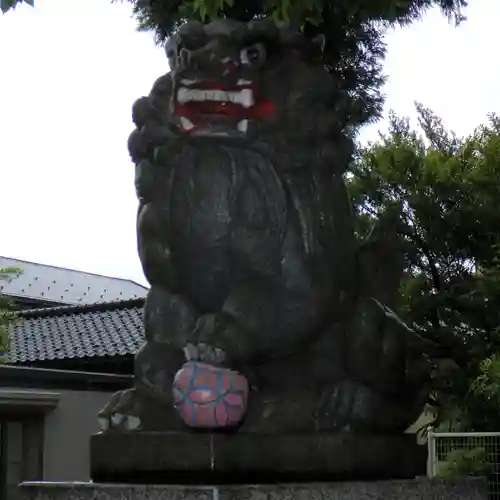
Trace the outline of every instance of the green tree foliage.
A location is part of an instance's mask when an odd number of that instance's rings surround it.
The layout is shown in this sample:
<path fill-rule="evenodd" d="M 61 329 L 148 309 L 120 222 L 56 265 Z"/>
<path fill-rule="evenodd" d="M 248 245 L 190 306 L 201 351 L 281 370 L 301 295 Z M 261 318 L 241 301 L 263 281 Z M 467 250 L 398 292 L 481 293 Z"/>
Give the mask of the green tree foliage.
<path fill-rule="evenodd" d="M 417 103 L 420 131 L 413 130 L 406 119 L 391 115 L 389 131 L 379 141 L 359 150 L 353 162 L 349 184 L 358 215 L 358 234 L 363 237 L 375 219 L 395 207 L 402 207 L 398 230 L 401 238 L 406 243 L 405 272 L 398 308 L 403 317 L 426 337 L 440 343 L 458 370 L 447 370 L 447 376 L 436 378 L 441 403 L 451 408 L 459 406 L 464 410 L 468 425 L 478 430 L 491 427 L 492 419 L 496 421 L 500 399 L 500 358 L 492 357 L 497 373 L 485 360 L 500 350 L 500 211 L 497 206 L 500 195 L 500 118 L 492 114 L 487 124 L 478 128 L 469 137 L 461 138 L 446 130 L 439 118 Z M 490 404 L 493 374 L 495 378 L 498 398 L 496 408 Z M 479 375 L 484 375 L 471 389 L 471 382 Z"/>
<path fill-rule="evenodd" d="M 12 306 L 9 300 L 0 294 L 0 363 L 5 362 L 7 354 L 9 350 L 9 345 L 8 328 L 17 318 L 16 313 L 12 310 Z M 13 279 L 21 274 L 21 270 L 14 268 L 0 268 L 0 281 L 8 281 Z"/>
<path fill-rule="evenodd" d="M 35 5 L 34 4 L 34 0 L 0 0 L 0 10 L 4 13 L 14 8 L 19 4 L 24 2 L 25 3 L 31 6 Z"/>
<path fill-rule="evenodd" d="M 480 363 L 479 368 L 479 374 L 472 384 L 472 390 L 473 394 L 482 398 L 485 400 L 488 408 L 493 414 L 498 413 L 500 406 L 500 352 L 494 352 Z"/>

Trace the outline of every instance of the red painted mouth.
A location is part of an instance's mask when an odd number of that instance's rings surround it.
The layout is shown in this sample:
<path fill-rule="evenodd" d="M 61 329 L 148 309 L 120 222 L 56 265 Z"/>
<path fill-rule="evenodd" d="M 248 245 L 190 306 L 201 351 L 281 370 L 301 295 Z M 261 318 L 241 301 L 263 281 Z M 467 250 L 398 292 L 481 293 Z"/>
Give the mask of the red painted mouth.
<path fill-rule="evenodd" d="M 250 82 L 240 81 L 237 86 L 224 86 L 217 82 L 204 81 L 198 82 L 188 82 L 184 80 L 176 93 L 176 98 L 174 108 L 174 115 L 180 117 L 182 130 L 190 134 L 207 126 L 216 118 L 230 121 L 234 118 L 234 125 L 240 133 L 246 133 L 249 119 L 258 119 L 271 115 L 275 110 L 275 105 L 272 101 L 260 99 L 259 94 Z"/>

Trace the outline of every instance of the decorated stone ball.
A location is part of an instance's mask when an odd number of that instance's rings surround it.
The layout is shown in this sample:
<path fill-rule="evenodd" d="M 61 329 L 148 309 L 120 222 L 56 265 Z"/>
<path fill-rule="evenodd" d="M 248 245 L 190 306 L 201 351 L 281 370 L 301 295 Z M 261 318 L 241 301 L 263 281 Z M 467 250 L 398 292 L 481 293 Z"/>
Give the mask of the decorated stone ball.
<path fill-rule="evenodd" d="M 201 362 L 189 361 L 178 371 L 174 379 L 173 386 L 174 405 L 185 424 L 194 428 L 224 428 L 236 426 L 243 420 L 247 410 L 249 387 L 246 377 L 235 371 L 215 366 Z"/>

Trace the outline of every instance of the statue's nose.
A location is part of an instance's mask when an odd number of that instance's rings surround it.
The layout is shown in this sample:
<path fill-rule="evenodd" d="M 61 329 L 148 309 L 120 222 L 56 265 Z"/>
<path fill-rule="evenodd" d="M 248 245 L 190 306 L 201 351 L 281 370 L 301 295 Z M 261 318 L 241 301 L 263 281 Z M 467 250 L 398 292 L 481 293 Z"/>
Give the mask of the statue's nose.
<path fill-rule="evenodd" d="M 235 70 L 237 66 L 237 61 L 230 55 L 226 53 L 223 53 L 212 46 L 208 46 L 194 50 L 189 50 L 185 48 L 181 49 L 180 54 L 180 59 L 182 67 L 186 69 L 190 69 L 199 72 L 206 72 L 210 73 L 215 72 L 221 72 L 222 74 L 226 74 Z"/>

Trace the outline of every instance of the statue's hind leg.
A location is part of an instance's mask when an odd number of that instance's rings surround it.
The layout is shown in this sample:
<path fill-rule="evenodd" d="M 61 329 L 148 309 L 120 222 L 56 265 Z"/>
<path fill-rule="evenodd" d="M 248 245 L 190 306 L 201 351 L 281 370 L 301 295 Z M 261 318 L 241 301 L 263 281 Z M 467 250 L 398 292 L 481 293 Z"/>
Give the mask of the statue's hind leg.
<path fill-rule="evenodd" d="M 403 323 L 387 308 L 374 299 L 366 297 L 360 299 L 349 320 L 337 325 L 333 334 L 322 339 L 315 368 L 325 381 L 318 407 L 318 429 L 327 430 L 372 433 L 400 433 L 405 431 L 421 414 L 428 396 L 431 364 L 417 335 Z M 329 356 L 335 356 L 342 370 L 329 377 Z"/>
<path fill-rule="evenodd" d="M 373 298 L 361 298 L 347 317 L 326 327 L 318 336 L 314 344 L 306 346 L 296 355 L 269 362 L 256 368 L 255 381 L 256 389 L 244 428 L 250 431 L 279 432 L 328 431 L 380 434 L 378 433 L 403 433 L 421 414 L 428 396 L 431 364 L 424 352 L 421 340 L 388 309 Z"/>

